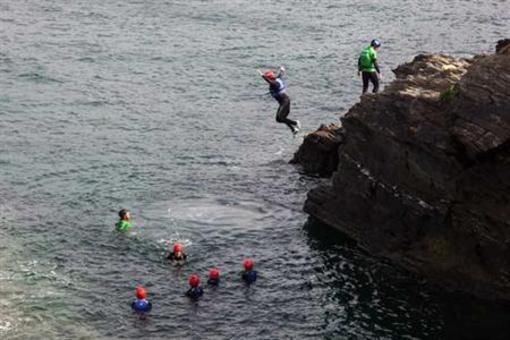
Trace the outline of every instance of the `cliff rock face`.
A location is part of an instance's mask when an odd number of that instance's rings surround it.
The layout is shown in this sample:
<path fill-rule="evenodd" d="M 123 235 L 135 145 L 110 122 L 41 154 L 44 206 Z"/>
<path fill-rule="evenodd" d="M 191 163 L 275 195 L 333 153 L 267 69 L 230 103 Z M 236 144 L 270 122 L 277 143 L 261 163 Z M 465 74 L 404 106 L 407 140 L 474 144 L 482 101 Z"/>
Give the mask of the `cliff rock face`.
<path fill-rule="evenodd" d="M 329 177 L 336 170 L 338 163 L 338 155 L 337 151 L 339 146 L 343 143 L 344 139 L 343 130 L 340 125 L 334 124 L 330 124 L 329 126 L 321 125 L 317 131 L 306 136 L 301 147 L 295 154 L 290 163 L 295 164 L 301 164 L 303 167 L 305 172 L 316 174 L 323 177 Z"/>
<path fill-rule="evenodd" d="M 413 61 L 394 70 L 397 79 L 378 95 L 366 95 L 342 118 L 341 141 L 332 152 L 338 161 L 330 186 L 318 187 L 309 193 L 304 209 L 309 214 L 349 235 L 370 252 L 390 259 L 404 267 L 452 288 L 471 292 L 482 297 L 510 300 L 510 45 L 503 44 L 494 55 L 476 57 L 470 60 L 462 60 L 440 55 L 419 55 Z M 313 171 L 313 159 L 296 156 L 296 160 Z M 314 154 L 313 145 L 322 132 L 310 136 L 307 154 Z"/>

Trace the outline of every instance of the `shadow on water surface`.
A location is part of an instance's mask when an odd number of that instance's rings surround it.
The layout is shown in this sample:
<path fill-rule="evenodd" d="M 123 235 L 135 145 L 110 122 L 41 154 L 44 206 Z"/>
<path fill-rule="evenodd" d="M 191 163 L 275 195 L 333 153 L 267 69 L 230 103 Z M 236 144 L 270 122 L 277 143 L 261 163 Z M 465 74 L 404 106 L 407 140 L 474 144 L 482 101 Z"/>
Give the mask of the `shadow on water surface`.
<path fill-rule="evenodd" d="M 325 306 L 324 325 L 326 337 L 335 338 L 342 335 L 348 338 L 369 337 L 393 338 L 446 339 L 507 339 L 510 332 L 510 305 L 482 300 L 458 292 L 448 292 L 392 265 L 386 261 L 372 257 L 357 246 L 355 241 L 338 231 L 311 217 L 307 221 L 304 228 L 309 240 L 310 248 L 322 259 L 323 268 L 317 271 L 317 278 L 331 287 L 329 302 L 337 305 L 336 309 L 329 309 L 327 302 Z"/>

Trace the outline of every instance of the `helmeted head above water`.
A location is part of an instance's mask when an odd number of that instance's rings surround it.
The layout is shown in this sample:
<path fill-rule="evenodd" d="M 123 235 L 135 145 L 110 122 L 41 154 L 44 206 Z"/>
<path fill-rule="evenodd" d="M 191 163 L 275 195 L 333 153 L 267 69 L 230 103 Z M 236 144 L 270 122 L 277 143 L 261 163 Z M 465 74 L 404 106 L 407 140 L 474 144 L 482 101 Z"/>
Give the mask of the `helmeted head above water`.
<path fill-rule="evenodd" d="M 218 280 L 220 277 L 220 271 L 218 269 L 214 268 L 215 269 L 211 269 L 209 275 L 210 279 L 214 280 Z"/>
<path fill-rule="evenodd" d="M 264 73 L 264 77 L 268 78 L 266 79 L 275 80 L 276 78 L 276 76 L 274 72 L 270 70 L 269 70 Z"/>
<path fill-rule="evenodd" d="M 381 42 L 377 39 L 374 39 L 372 40 L 370 45 L 375 48 L 379 48 L 381 46 Z"/>
<path fill-rule="evenodd" d="M 138 286 L 136 289 L 136 297 L 139 299 L 146 299 L 147 295 L 145 288 Z"/>
<path fill-rule="evenodd" d="M 179 243 L 175 243 L 173 247 L 173 251 L 174 253 L 178 253 L 183 252 L 184 247 L 183 246 L 183 245 Z"/>
<path fill-rule="evenodd" d="M 119 218 L 122 220 L 129 220 L 130 218 L 130 211 L 127 209 L 121 209 L 118 214 L 119 214 Z"/>
<path fill-rule="evenodd" d="M 198 287 L 200 283 L 200 279 L 198 275 L 194 274 L 190 276 L 189 281 L 189 285 L 192 287 Z"/>
<path fill-rule="evenodd" d="M 253 264 L 254 266 L 253 260 L 249 259 L 245 259 L 243 263 L 245 270 L 250 271 L 253 269 Z"/>

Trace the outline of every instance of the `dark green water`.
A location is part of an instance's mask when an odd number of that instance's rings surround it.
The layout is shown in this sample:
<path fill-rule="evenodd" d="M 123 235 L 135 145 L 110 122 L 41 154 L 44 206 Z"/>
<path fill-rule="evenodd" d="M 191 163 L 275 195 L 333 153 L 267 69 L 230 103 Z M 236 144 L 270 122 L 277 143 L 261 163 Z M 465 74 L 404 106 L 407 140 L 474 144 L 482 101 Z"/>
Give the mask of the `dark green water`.
<path fill-rule="evenodd" d="M 132 338 L 191 339 L 342 339 L 503 338 L 509 331 L 508 308 L 442 293 L 361 252 L 339 235 L 308 219 L 301 209 L 307 192 L 321 181 L 301 174 L 287 162 L 301 142 L 274 121 L 275 101 L 264 95 L 268 90 L 254 69 L 287 65 L 293 113 L 308 132 L 322 123 L 332 122 L 356 101 L 361 89 L 355 71 L 357 53 L 375 36 L 383 41 L 380 58 L 387 81 L 391 79 L 390 69 L 424 51 L 464 56 L 493 50 L 494 42 L 510 32 L 509 1 L 359 1 L 155 1 L 31 1 L 3 0 L 0 4 L 0 316 L 0 339 Z M 224 279 L 221 289 L 208 291 L 197 305 L 183 297 L 188 276 L 195 271 L 203 276 L 214 265 L 221 269 Z M 136 284 L 146 285 L 155 309 L 144 321 L 132 314 L 129 306 Z M 191 257 L 188 265 L 177 270 L 162 260 L 167 241 L 183 240 Z M 112 232 L 118 209 L 131 208 L 138 238 Z M 238 274 L 244 257 L 254 257 L 261 279 L 249 289 L 239 283 Z"/>

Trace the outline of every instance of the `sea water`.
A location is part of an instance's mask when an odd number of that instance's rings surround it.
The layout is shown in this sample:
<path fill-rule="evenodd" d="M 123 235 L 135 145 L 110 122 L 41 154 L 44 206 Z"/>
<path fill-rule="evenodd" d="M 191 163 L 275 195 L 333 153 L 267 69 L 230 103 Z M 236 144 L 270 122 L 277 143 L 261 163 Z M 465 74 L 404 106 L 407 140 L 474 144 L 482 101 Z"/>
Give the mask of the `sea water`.
<path fill-rule="evenodd" d="M 335 122 L 358 100 L 362 85 L 356 75 L 357 55 L 375 37 L 383 43 L 378 59 L 385 77 L 384 85 L 392 79 L 391 69 L 422 52 L 439 52 L 461 57 L 493 51 L 495 42 L 510 32 L 509 1 L 354 1 L 126 0 L 122 1 L 74 0 L 1 0 L 0 9 L 0 249 L 0 338 L 24 339 L 35 338 L 271 339 L 346 338 L 408 339 L 508 334 L 508 309 L 467 297 L 443 293 L 363 252 L 339 234 L 311 220 L 301 211 L 307 191 L 324 181 L 304 174 L 287 162 L 302 140 L 293 138 L 286 126 L 275 122 L 276 102 L 267 95 L 268 88 L 256 71 L 285 65 L 292 104 L 290 118 L 299 119 L 307 133 L 323 123 Z M 207 291 L 200 302 L 191 304 L 184 295 L 189 274 L 205 276 L 211 267 L 219 267 L 223 277 L 219 289 Z M 137 284 L 147 287 L 154 311 L 144 320 L 133 314 L 129 307 Z M 189 258 L 187 266 L 171 267 L 163 257 L 174 241 L 184 241 Z M 260 277 L 255 285 L 246 288 L 238 279 L 244 257 L 253 258 Z M 121 208 L 131 208 L 135 235 L 115 233 L 113 225 Z"/>

